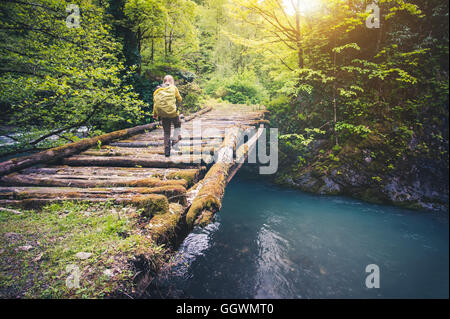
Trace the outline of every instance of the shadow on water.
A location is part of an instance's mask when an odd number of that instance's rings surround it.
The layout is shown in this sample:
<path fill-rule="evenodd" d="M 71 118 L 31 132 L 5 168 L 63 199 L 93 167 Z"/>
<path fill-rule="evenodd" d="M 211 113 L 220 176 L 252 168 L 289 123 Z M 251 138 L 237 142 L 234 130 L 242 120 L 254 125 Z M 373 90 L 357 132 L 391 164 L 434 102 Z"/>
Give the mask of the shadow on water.
<path fill-rule="evenodd" d="M 153 298 L 449 298 L 449 249 L 448 214 L 413 211 L 389 206 L 370 204 L 345 197 L 317 196 L 273 185 L 270 181 L 247 169 L 242 169 L 227 187 L 222 209 L 217 215 L 216 221 L 203 229 L 197 227 L 180 245 L 173 265 L 159 276 L 148 289 L 146 297 Z M 377 264 L 380 270 L 380 289 L 369 289 L 365 287 L 366 267 L 370 264 Z"/>

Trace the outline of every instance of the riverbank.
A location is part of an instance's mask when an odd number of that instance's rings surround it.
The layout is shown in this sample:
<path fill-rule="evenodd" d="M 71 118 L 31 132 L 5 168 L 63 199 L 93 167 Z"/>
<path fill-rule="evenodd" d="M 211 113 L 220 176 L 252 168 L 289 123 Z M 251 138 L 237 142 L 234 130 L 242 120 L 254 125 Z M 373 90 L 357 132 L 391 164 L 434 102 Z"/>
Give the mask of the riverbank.
<path fill-rule="evenodd" d="M 169 262 L 171 254 L 169 249 L 155 243 L 144 226 L 146 222 L 139 209 L 129 206 L 112 205 L 111 203 L 77 203 L 67 202 L 45 206 L 42 210 L 5 210 L 0 208 L 0 298 L 127 298 L 139 296 L 143 288 L 138 285 L 141 279 L 157 272 L 161 266 Z"/>
<path fill-rule="evenodd" d="M 350 143 L 340 146 L 335 146 L 328 140 L 314 140 L 299 157 L 302 160 L 294 162 L 285 159 L 290 156 L 281 152 L 280 168 L 275 177 L 275 181 L 280 185 L 296 188 L 306 192 L 323 195 L 338 195 L 349 196 L 372 203 L 393 205 L 410 209 L 448 212 L 449 204 L 449 191 L 448 168 L 444 162 L 436 160 L 411 156 L 406 154 L 402 157 L 390 155 L 389 149 L 382 140 L 368 139 L 357 145 Z"/>

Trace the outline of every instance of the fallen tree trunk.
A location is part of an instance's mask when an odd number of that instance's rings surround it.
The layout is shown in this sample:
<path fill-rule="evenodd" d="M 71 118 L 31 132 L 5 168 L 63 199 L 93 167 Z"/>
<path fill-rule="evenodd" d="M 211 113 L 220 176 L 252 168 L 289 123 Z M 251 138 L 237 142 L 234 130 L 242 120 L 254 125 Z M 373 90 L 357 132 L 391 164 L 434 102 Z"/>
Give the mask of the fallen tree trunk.
<path fill-rule="evenodd" d="M 104 187 L 155 187 L 171 185 L 179 185 L 187 187 L 188 183 L 185 179 L 168 179 L 164 180 L 152 177 L 147 178 L 123 177 L 98 178 L 95 176 L 77 176 L 77 179 L 70 176 L 47 175 L 41 176 L 12 173 L 1 178 L 1 182 L 4 184 L 14 186 L 44 186 L 67 187 L 79 187 L 83 188 Z"/>
<path fill-rule="evenodd" d="M 76 198 L 80 199 L 97 198 L 127 198 L 135 195 L 156 194 L 161 194 L 170 197 L 180 196 L 181 199 L 187 190 L 181 185 L 165 185 L 167 186 L 153 187 L 128 187 L 106 188 L 82 188 L 60 187 L 0 187 L 0 199 L 18 200 L 29 199 L 50 198 L 57 199 Z"/>
<path fill-rule="evenodd" d="M 107 144 L 116 139 L 128 137 L 147 130 L 152 130 L 156 128 L 157 123 L 152 123 L 150 124 L 142 125 L 127 129 L 117 131 L 91 138 L 53 148 L 27 156 L 11 159 L 4 162 L 0 163 L 0 176 L 2 176 L 40 163 L 49 162 L 54 162 L 61 159 L 81 152 L 96 145 L 100 142 L 103 144 Z M 189 121 L 198 116 L 210 111 L 213 107 L 208 107 L 186 118 L 185 121 Z"/>
<path fill-rule="evenodd" d="M 99 156 L 87 156 L 78 155 L 67 158 L 65 158 L 63 162 L 68 165 L 75 166 L 109 166 L 132 167 L 168 168 L 193 168 L 205 163 L 201 155 L 183 156 L 185 155 L 177 156 L 172 156 L 168 159 L 162 155 L 151 157 L 137 157 L 133 158 L 120 156 L 111 157 Z"/>
<path fill-rule="evenodd" d="M 71 155 L 76 154 L 96 145 L 100 142 L 103 144 L 109 143 L 113 140 L 133 135 L 146 130 L 153 130 L 157 125 L 156 123 L 149 124 L 113 132 L 88 139 L 81 140 L 81 141 L 54 148 L 24 157 L 16 158 L 0 163 L 0 176 L 37 164 L 45 162 L 53 162 Z"/>

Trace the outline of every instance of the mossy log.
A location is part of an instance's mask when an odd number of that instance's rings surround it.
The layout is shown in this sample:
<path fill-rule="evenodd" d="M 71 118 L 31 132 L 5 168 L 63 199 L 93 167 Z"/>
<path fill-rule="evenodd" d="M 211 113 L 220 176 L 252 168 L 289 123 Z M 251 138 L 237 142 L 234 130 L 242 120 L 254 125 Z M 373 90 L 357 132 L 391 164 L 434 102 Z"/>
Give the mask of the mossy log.
<path fill-rule="evenodd" d="M 212 212 L 208 210 L 203 210 L 203 211 L 196 220 L 194 224 L 196 226 L 205 227 L 215 220 L 215 214 Z"/>
<path fill-rule="evenodd" d="M 183 201 L 186 191 L 184 187 L 180 185 L 167 185 L 169 186 L 153 187 L 127 187 L 105 188 L 92 188 L 58 187 L 0 187 L 0 199 L 6 199 L 17 200 L 35 198 L 52 198 L 56 199 L 75 198 L 122 198 L 131 197 L 136 195 L 149 194 L 162 194 L 172 198 L 179 198 L 179 201 Z"/>
<path fill-rule="evenodd" d="M 41 163 L 47 163 L 54 162 L 61 159 L 81 152 L 96 145 L 100 142 L 103 144 L 107 144 L 120 138 L 125 138 L 146 131 L 152 130 L 157 127 L 157 123 L 153 123 L 149 124 L 143 125 L 127 129 L 116 131 L 91 138 L 86 139 L 73 143 L 71 143 L 27 156 L 11 159 L 0 163 L 0 177 L 15 171 Z M 212 107 L 207 107 L 192 115 L 185 120 L 189 121 L 196 117 L 212 110 Z"/>
<path fill-rule="evenodd" d="M 183 206 L 172 202 L 169 206 L 169 211 L 164 214 L 159 214 L 154 216 L 147 225 L 146 228 L 150 230 L 150 234 L 153 240 L 158 244 L 168 244 L 174 241 L 176 237 L 177 233 L 177 229 L 180 223 L 182 214 L 184 210 Z"/>
<path fill-rule="evenodd" d="M 259 137 L 264 130 L 258 130 L 256 134 L 249 139 L 246 143 L 242 145 L 236 150 L 237 160 L 233 160 L 234 153 L 241 131 L 238 126 L 229 130 L 218 153 L 218 157 L 217 161 L 210 169 L 194 191 L 196 194 L 186 215 L 186 222 L 189 227 L 193 227 L 196 223 L 198 224 L 206 222 L 206 220 L 212 220 L 212 217 L 207 217 L 209 213 L 213 214 L 220 209 L 226 186 L 231 178 L 240 167 L 248 155 L 248 152 L 254 148 Z M 201 216 L 205 214 L 204 218 L 197 216 Z M 190 194 L 187 194 L 188 199 Z"/>
<path fill-rule="evenodd" d="M 126 137 L 140 132 L 146 130 L 151 130 L 157 127 L 155 123 L 139 126 L 102 135 L 92 138 L 82 140 L 78 142 L 67 144 L 63 146 L 54 148 L 24 157 L 16 158 L 0 163 L 0 176 L 40 163 L 47 162 L 53 162 L 65 157 L 75 154 L 94 146 L 98 144 L 98 142 L 104 143 L 108 143 L 116 139 Z"/>
<path fill-rule="evenodd" d="M 85 176 L 85 178 L 73 178 L 72 176 L 62 177 L 55 175 L 27 175 L 14 173 L 1 177 L 1 183 L 4 184 L 14 186 L 39 186 L 74 187 L 88 188 L 97 187 L 154 187 L 172 185 L 180 185 L 188 188 L 188 181 L 182 179 L 162 180 L 158 178 L 151 177 L 147 178 L 136 178 L 132 177 L 124 178 L 107 178 L 97 179 L 91 176 Z"/>
<path fill-rule="evenodd" d="M 230 169 L 233 165 L 232 156 L 233 158 L 233 150 L 236 145 L 239 133 L 239 129 L 233 129 L 228 132 L 218 153 L 219 154 L 217 162 L 212 166 L 205 176 L 200 185 L 189 209 L 186 215 L 186 222 L 189 227 L 193 227 L 196 219 L 204 210 L 215 212 L 221 209 L 221 203 L 224 193 L 228 174 Z"/>
<path fill-rule="evenodd" d="M 122 181 L 146 179 L 151 178 L 155 178 L 163 181 L 168 180 L 179 180 L 184 179 L 187 183 L 187 187 L 190 187 L 201 178 L 206 168 L 204 165 L 197 168 L 182 169 L 176 168 L 147 168 L 125 167 L 116 167 L 82 166 L 78 167 L 74 166 L 54 166 L 50 167 L 34 167 L 28 168 L 18 173 L 11 173 L 29 178 L 42 178 L 52 180 L 67 180 L 82 181 L 97 180 L 102 181 L 115 180 Z M 8 182 L 2 183 L 8 185 Z M 6 176 L 7 179 L 11 174 Z"/>
<path fill-rule="evenodd" d="M 161 214 L 165 214 L 169 212 L 169 203 L 167 197 L 163 195 L 157 194 L 151 194 L 149 195 L 141 195 L 135 196 L 131 198 L 131 203 L 135 206 L 143 209 L 142 215 L 149 218 L 155 215 Z"/>
<path fill-rule="evenodd" d="M 137 158 L 124 157 L 120 156 L 112 157 L 104 157 L 88 156 L 76 155 L 63 160 L 63 164 L 74 166 L 108 166 L 131 167 L 175 168 L 191 168 L 202 164 L 206 164 L 202 156 L 196 155 L 170 156 L 172 157 L 167 158 L 163 156 L 156 155 L 152 157 L 144 158 L 141 157 Z"/>

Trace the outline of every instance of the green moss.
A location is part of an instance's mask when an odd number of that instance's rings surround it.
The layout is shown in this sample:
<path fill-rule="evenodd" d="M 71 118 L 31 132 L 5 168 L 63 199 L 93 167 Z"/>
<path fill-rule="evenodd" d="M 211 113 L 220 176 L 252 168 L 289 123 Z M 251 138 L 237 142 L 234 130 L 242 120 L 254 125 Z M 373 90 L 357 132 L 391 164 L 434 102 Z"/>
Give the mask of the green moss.
<path fill-rule="evenodd" d="M 188 182 L 185 180 L 178 180 L 174 179 L 170 180 L 163 180 L 156 178 L 146 178 L 142 179 L 138 179 L 126 182 L 120 183 L 116 183 L 117 186 L 136 187 L 153 187 L 170 186 L 174 186 L 178 185 L 183 186 L 183 190 L 182 188 L 177 188 L 181 192 L 185 191 L 185 187 L 187 186 Z"/>
<path fill-rule="evenodd" d="M 197 180 L 199 174 L 199 170 L 195 169 L 185 169 L 187 170 L 182 170 L 174 172 L 169 173 L 167 176 L 168 179 L 182 179 L 186 181 L 187 183 L 186 187 L 191 187 Z"/>
<path fill-rule="evenodd" d="M 197 225 L 201 227 L 204 227 L 211 223 L 214 219 L 214 213 L 210 211 L 206 210 L 197 218 L 196 222 L 195 220 L 195 225 Z"/>
<path fill-rule="evenodd" d="M 151 194 L 147 195 L 140 195 L 132 197 L 132 202 L 137 208 L 143 208 L 142 215 L 146 217 L 150 217 L 154 215 L 167 213 L 169 210 L 169 203 L 167 197 L 163 195 L 157 194 Z"/>
<path fill-rule="evenodd" d="M 360 192 L 353 194 L 356 197 L 368 202 L 378 204 L 385 204 L 386 202 L 383 195 L 378 191 L 375 189 L 368 188 L 364 189 Z"/>
<path fill-rule="evenodd" d="M 152 238 L 155 242 L 160 243 L 169 243 L 176 235 L 176 230 L 181 217 L 184 208 L 180 205 L 175 203 L 170 204 L 169 212 L 167 213 L 154 216 L 149 223 L 146 228 L 149 229 Z"/>
<path fill-rule="evenodd" d="M 137 255 L 144 256 L 154 267 L 159 267 L 163 264 L 165 251 L 154 243 L 140 228 L 139 214 L 131 207 L 125 207 L 108 203 L 97 204 L 65 202 L 60 204 L 54 204 L 44 207 L 42 211 L 23 211 L 20 215 L 0 210 L 0 246 L 2 250 L 0 261 L 0 298 L 100 298 L 118 295 L 121 290 L 133 295 L 134 285 L 133 281 L 134 273 L 132 261 Z M 80 273 L 79 288 L 69 288 L 65 283 L 75 266 Z M 81 259 L 75 255 L 80 252 L 91 253 L 87 259 Z M 110 275 L 105 275 L 105 270 L 109 270 Z"/>
<path fill-rule="evenodd" d="M 194 201 L 189 209 L 187 214 L 186 215 L 186 222 L 191 228 L 194 224 L 194 222 L 198 215 L 204 210 L 216 211 L 220 209 L 221 205 L 221 201 L 217 198 L 212 195 L 207 195 L 209 196 L 201 197 L 197 197 Z"/>

